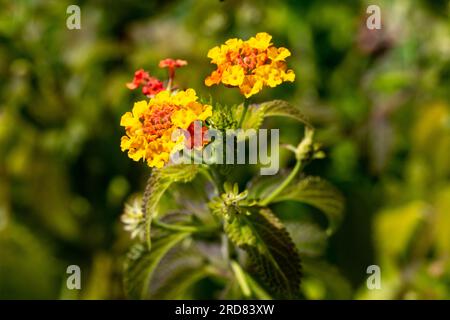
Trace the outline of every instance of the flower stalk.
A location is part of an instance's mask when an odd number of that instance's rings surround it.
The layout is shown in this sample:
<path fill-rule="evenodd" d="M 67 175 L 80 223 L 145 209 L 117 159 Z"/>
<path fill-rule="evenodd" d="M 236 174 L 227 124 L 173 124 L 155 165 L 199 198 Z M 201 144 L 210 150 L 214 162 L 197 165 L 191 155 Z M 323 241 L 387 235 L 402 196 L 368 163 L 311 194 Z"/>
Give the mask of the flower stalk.
<path fill-rule="evenodd" d="M 295 165 L 293 169 L 285 180 L 270 194 L 264 200 L 259 203 L 262 206 L 266 206 L 272 202 L 279 194 L 281 194 L 284 189 L 290 184 L 300 171 L 302 167 L 302 162 L 301 160 L 297 160 Z"/>

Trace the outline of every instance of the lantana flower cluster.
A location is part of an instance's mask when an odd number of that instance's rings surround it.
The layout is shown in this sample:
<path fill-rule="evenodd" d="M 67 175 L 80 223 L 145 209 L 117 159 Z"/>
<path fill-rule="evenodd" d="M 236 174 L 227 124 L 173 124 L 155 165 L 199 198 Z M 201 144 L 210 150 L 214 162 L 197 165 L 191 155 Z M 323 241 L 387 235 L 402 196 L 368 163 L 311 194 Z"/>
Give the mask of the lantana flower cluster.
<path fill-rule="evenodd" d="M 199 103 L 196 93 L 192 88 L 185 91 L 178 91 L 172 94 L 169 90 L 161 91 L 148 101 L 140 101 L 135 103 L 132 112 L 128 112 L 123 115 L 121 121 L 121 126 L 124 126 L 126 130 L 126 135 L 121 138 L 121 147 L 122 151 L 127 151 L 130 158 L 136 161 L 145 160 L 150 167 L 162 168 L 169 160 L 170 155 L 184 146 L 185 135 L 178 135 L 177 140 L 173 139 L 174 133 L 177 129 L 188 130 L 195 121 L 204 121 L 212 115 L 212 106 Z"/>
<path fill-rule="evenodd" d="M 266 33 L 262 32 L 246 41 L 234 38 L 227 41 L 223 45 L 214 47 L 208 52 L 208 56 L 213 64 L 217 64 L 217 68 L 205 81 L 206 86 L 222 83 L 231 87 L 238 87 L 247 98 L 261 91 L 264 86 L 275 87 L 285 81 L 293 82 L 295 79 L 295 75 L 293 71 L 287 69 L 285 59 L 291 55 L 290 51 L 283 47 L 277 48 L 271 43 L 272 36 Z"/>

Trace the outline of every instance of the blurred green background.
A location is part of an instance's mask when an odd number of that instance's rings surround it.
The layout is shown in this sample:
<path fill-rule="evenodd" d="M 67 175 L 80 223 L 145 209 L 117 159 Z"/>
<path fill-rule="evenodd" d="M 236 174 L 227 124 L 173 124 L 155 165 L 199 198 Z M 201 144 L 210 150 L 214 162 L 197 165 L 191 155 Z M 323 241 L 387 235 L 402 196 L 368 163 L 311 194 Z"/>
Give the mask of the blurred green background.
<path fill-rule="evenodd" d="M 56 298 L 94 299 L 123 298 L 121 264 L 130 241 L 119 220 L 124 201 L 133 193 L 143 190 L 149 169 L 143 164 L 131 161 L 120 149 L 120 117 L 143 95 L 125 88 L 136 69 L 143 68 L 163 78 L 166 70 L 156 68 L 158 61 L 167 57 L 186 59 L 190 64 L 177 72 L 177 81 L 182 88 L 192 87 L 201 95 L 225 103 L 238 103 L 242 99 L 237 91 L 220 87 L 206 88 L 202 81 L 214 69 L 206 56 L 208 49 L 233 37 L 247 38 L 261 31 L 272 33 L 275 45 L 288 47 L 293 55 L 287 62 L 297 75 L 296 82 L 265 90 L 254 98 L 255 102 L 278 98 L 288 100 L 301 107 L 317 128 L 317 140 L 323 143 L 328 158 L 313 163 L 305 171 L 328 178 L 344 193 L 347 205 L 344 223 L 326 244 L 323 237 L 308 238 L 308 229 L 295 238 L 304 244 L 304 257 L 321 255 L 326 261 L 305 272 L 303 290 L 306 298 L 450 299 L 450 4 L 446 0 L 346 1 L 270 1 L 256 0 L 112 1 L 0 0 L 0 298 Z M 281 128 L 281 141 L 295 144 L 300 140 L 303 128 L 288 120 L 273 120 L 267 125 Z M 72 264 L 80 265 L 82 272 L 82 291 L 66 290 L 66 267 Z M 366 7 L 375 3 L 381 7 L 383 29 L 371 31 L 366 28 Z M 368 290 L 366 267 L 375 264 L 381 266 L 382 290 Z M 81 30 L 68 30 L 66 9 L 72 3 L 81 7 Z M 287 206 L 278 209 L 286 219 L 294 219 L 302 208 Z M 283 166 L 291 163 L 283 156 Z"/>

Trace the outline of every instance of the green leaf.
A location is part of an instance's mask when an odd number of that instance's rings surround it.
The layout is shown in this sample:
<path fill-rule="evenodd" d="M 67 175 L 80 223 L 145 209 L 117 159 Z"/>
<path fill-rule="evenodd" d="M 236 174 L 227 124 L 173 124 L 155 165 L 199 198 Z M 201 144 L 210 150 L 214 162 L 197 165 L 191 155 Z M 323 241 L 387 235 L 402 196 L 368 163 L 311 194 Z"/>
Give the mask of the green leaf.
<path fill-rule="evenodd" d="M 256 129 L 260 128 L 264 120 L 265 114 L 264 109 L 258 104 L 252 104 L 247 106 L 247 111 L 244 119 L 241 124 L 242 129 Z M 236 111 L 234 117 L 236 119 L 240 119 L 245 107 L 243 103 L 236 108 Z"/>
<path fill-rule="evenodd" d="M 248 198 L 253 200 L 258 201 L 265 198 L 278 187 L 278 185 L 282 183 L 284 179 L 286 179 L 288 175 L 288 171 L 283 171 L 278 174 L 274 175 L 259 175 L 254 177 L 248 182 L 247 186 L 248 194 Z"/>
<path fill-rule="evenodd" d="M 344 208 L 344 199 L 341 193 L 333 186 L 328 182 L 318 177 L 306 177 L 289 186 L 279 195 L 270 202 L 274 203 L 284 201 L 298 201 L 315 207 L 323 212 L 327 216 L 329 223 L 327 233 L 331 234 L 335 231 L 342 221 Z"/>
<path fill-rule="evenodd" d="M 242 113 L 243 109 L 243 104 L 239 105 L 233 105 L 229 106 L 225 105 L 221 105 L 220 103 L 215 103 L 213 113 L 211 117 L 207 121 L 207 123 L 217 130 L 221 131 L 225 131 L 227 129 L 233 129 L 237 128 L 238 122 Z"/>
<path fill-rule="evenodd" d="M 249 105 L 244 121 L 242 123 L 242 129 L 258 129 L 262 124 L 265 118 L 270 117 L 277 116 L 288 117 L 299 121 L 310 127 L 312 127 L 308 120 L 306 116 L 296 107 L 289 103 L 283 100 L 275 100 L 266 102 L 259 104 L 255 104 Z M 242 112 L 242 107 L 241 107 L 239 112 Z"/>
<path fill-rule="evenodd" d="M 142 210 L 145 214 L 146 234 L 147 244 L 150 245 L 150 227 L 152 218 L 158 216 L 157 206 L 162 196 L 172 183 L 179 182 L 188 182 L 195 178 L 198 171 L 198 166 L 194 165 L 170 165 L 160 169 L 154 169 L 147 183 L 147 184 L 143 199 L 143 206 Z"/>
<path fill-rule="evenodd" d="M 450 250 L 450 189 L 450 185 L 437 192 L 435 203 L 436 212 L 435 216 L 436 222 L 435 233 L 436 245 L 437 249 L 441 254 L 445 256 Z"/>
<path fill-rule="evenodd" d="M 194 165 L 186 165 L 172 165 L 165 167 L 161 169 L 154 169 L 149 180 L 147 184 L 146 193 L 145 197 L 146 201 L 144 200 L 146 207 L 145 213 L 150 213 L 151 216 L 157 216 L 156 207 L 161 197 L 167 189 L 172 183 L 178 182 L 182 182 L 184 183 L 193 180 L 196 175 L 198 171 L 198 166 Z"/>
<path fill-rule="evenodd" d="M 352 295 L 352 289 L 350 284 L 347 279 L 343 277 L 338 268 L 329 264 L 325 261 L 314 259 L 305 259 L 303 263 L 303 269 L 305 276 L 304 284 L 302 287 L 307 294 L 309 285 L 313 286 L 317 286 L 318 284 L 314 282 L 309 282 L 309 280 L 313 279 L 317 281 L 324 287 L 325 291 L 321 297 L 314 297 L 306 295 L 308 299 L 350 299 Z"/>
<path fill-rule="evenodd" d="M 268 102 L 262 103 L 261 106 L 265 111 L 265 117 L 279 116 L 288 117 L 292 118 L 303 123 L 308 126 L 311 126 L 307 118 L 299 109 L 288 102 L 283 100 L 274 100 Z"/>
<path fill-rule="evenodd" d="M 185 294 L 188 290 L 190 288 L 199 281 L 209 276 L 210 272 L 206 266 L 204 266 L 199 269 L 185 268 L 178 270 L 172 274 L 170 280 L 166 284 L 154 297 L 154 299 L 166 300 L 173 299 L 185 299 Z"/>
<path fill-rule="evenodd" d="M 293 222 L 285 222 L 286 227 L 294 242 L 298 250 L 302 257 L 308 256 L 313 257 L 321 256 L 325 252 L 327 245 L 327 240 L 328 238 L 326 232 L 321 227 L 314 223 L 307 221 L 297 221 Z"/>
<path fill-rule="evenodd" d="M 205 257 L 197 250 L 191 246 L 187 247 L 183 246 L 179 246 L 170 251 L 161 261 L 155 270 L 153 275 L 153 279 L 150 284 L 149 291 L 151 299 L 159 299 L 163 300 L 170 299 L 185 299 L 187 291 L 200 280 L 210 275 L 211 273 L 207 266 Z"/>
<path fill-rule="evenodd" d="M 253 278 L 247 273 L 245 273 L 246 279 L 251 290 L 256 298 L 262 300 L 271 300 L 272 298 Z"/>
<path fill-rule="evenodd" d="M 0 227 L 0 299 L 54 299 L 58 297 L 58 291 L 54 284 L 58 283 L 60 271 L 64 266 L 56 259 L 56 255 L 53 249 L 39 234 L 35 234 L 34 230 L 10 220 L 6 225 Z M 76 293 L 73 297 L 78 298 L 80 294 Z M 63 289 L 67 287 L 64 284 Z"/>
<path fill-rule="evenodd" d="M 301 275 L 300 268 L 300 259 L 296 247 L 285 228 L 278 218 L 267 208 L 247 208 L 249 214 L 239 214 L 235 215 L 225 223 L 224 228 L 231 241 L 237 246 L 247 252 L 254 269 L 265 285 L 273 291 L 278 296 L 289 298 L 294 298 L 298 296 Z"/>
<path fill-rule="evenodd" d="M 418 228 L 425 220 L 428 204 L 422 201 L 414 201 L 394 208 L 389 208 L 379 211 L 374 220 L 374 235 L 375 243 L 380 254 L 387 257 L 392 260 L 405 254 L 408 249 L 409 245 L 413 239 L 415 233 Z"/>
<path fill-rule="evenodd" d="M 168 251 L 189 235 L 189 233 L 183 233 L 174 233 L 154 241 L 154 243 L 151 250 L 150 250 L 141 244 L 135 244 L 130 250 L 125 261 L 124 272 L 124 288 L 128 297 L 132 299 L 142 299 L 146 297 L 153 272 L 158 265 L 160 261 Z"/>

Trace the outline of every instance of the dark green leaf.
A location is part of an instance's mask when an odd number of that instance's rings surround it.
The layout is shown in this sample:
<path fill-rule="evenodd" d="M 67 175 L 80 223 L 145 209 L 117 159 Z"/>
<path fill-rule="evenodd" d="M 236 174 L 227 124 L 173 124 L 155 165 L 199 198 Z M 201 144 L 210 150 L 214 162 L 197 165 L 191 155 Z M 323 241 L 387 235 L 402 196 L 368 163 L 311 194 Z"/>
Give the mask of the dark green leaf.
<path fill-rule="evenodd" d="M 234 244 L 247 252 L 253 267 L 257 274 L 268 287 L 278 296 L 288 298 L 294 298 L 298 296 L 301 275 L 300 268 L 300 258 L 293 242 L 285 228 L 278 218 L 267 208 L 248 208 L 249 214 L 238 214 L 233 216 L 230 220 L 225 222 L 225 231 Z"/>
<path fill-rule="evenodd" d="M 206 266 L 203 266 L 199 268 L 181 268 L 172 273 L 170 278 L 165 284 L 152 298 L 165 300 L 170 299 L 185 299 L 184 294 L 196 283 L 202 279 L 210 275 Z"/>
<path fill-rule="evenodd" d="M 187 248 L 183 247 L 177 247 L 166 254 L 155 270 L 153 278 L 151 282 L 149 291 L 151 299 L 179 299 L 186 298 L 184 293 L 196 283 L 196 282 L 209 275 L 205 259 L 198 250 L 196 250 L 190 246 Z"/>
<path fill-rule="evenodd" d="M 147 295 L 149 284 L 153 273 L 160 261 L 168 251 L 181 241 L 187 237 L 190 233 L 174 233 L 154 241 L 151 251 L 142 244 L 137 244 L 133 246 L 128 254 L 125 262 L 124 275 L 124 286 L 127 296 L 132 299 L 144 299 Z"/>

